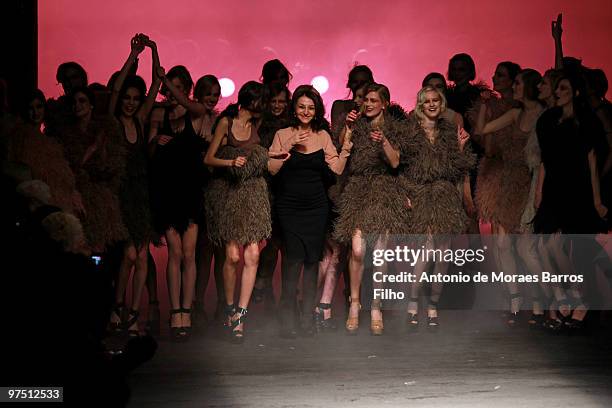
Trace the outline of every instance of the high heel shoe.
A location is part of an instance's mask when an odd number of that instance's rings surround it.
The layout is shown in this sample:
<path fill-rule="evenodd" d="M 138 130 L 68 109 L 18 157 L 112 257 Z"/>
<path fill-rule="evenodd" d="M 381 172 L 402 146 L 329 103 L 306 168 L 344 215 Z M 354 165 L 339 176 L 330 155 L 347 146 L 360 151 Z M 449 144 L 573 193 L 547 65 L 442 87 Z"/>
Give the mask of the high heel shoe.
<path fill-rule="evenodd" d="M 382 318 L 381 305 L 381 301 L 378 299 L 373 299 L 371 306 L 371 311 L 377 311 L 381 313 L 381 319 L 375 319 L 371 318 L 370 331 L 371 335 L 378 336 L 383 335 L 384 329 L 384 324 Z"/>
<path fill-rule="evenodd" d="M 234 304 L 230 304 L 230 305 L 225 304 L 224 307 L 224 314 L 225 316 L 224 327 L 228 328 L 231 327 L 231 320 L 233 316 L 236 312 L 236 308 Z"/>
<path fill-rule="evenodd" d="M 550 308 L 554 315 L 549 317 L 545 322 L 544 325 L 545 328 L 553 332 L 558 332 L 565 328 L 565 323 L 570 319 L 571 315 L 571 304 L 565 299 L 561 301 L 553 301 Z"/>
<path fill-rule="evenodd" d="M 439 322 L 437 312 L 438 302 L 435 302 L 431 300 L 429 301 L 428 310 L 428 318 L 427 316 L 428 328 L 430 330 L 437 330 L 439 327 Z M 430 316 L 430 311 L 432 315 L 434 311 L 436 316 Z"/>
<path fill-rule="evenodd" d="M 182 309 L 178 308 L 180 309 L 171 309 L 170 312 L 169 324 L 170 330 L 170 335 L 173 340 L 177 341 L 181 341 L 185 339 L 184 334 L 184 332 L 181 326 L 172 326 L 172 316 L 178 314 L 182 313 Z"/>
<path fill-rule="evenodd" d="M 324 310 L 331 310 L 331 303 L 319 303 L 314 314 L 315 327 L 318 333 L 337 331 L 337 326 L 334 319 L 331 317 L 325 320 Z"/>
<path fill-rule="evenodd" d="M 244 323 L 244 320 L 246 320 L 246 314 L 248 313 L 248 309 L 239 307 L 234 315 L 231 320 L 230 333 L 230 341 L 235 344 L 240 344 L 244 342 L 244 329 L 237 329 L 237 327 Z M 234 318 L 237 314 L 238 317 Z"/>
<path fill-rule="evenodd" d="M 506 322 L 509 327 L 515 327 L 519 323 L 520 315 L 520 308 L 522 301 L 522 297 L 519 293 L 515 293 L 510 296 L 511 300 L 510 311 L 508 316 Z M 518 304 L 517 308 L 513 307 L 515 299 Z M 514 311 L 513 309 L 519 309 Z"/>
<path fill-rule="evenodd" d="M 160 332 L 160 318 L 159 303 L 156 299 L 155 301 L 149 301 L 148 319 L 145 326 L 145 332 L 155 336 L 159 336 Z"/>
<path fill-rule="evenodd" d="M 114 322 L 110 320 L 107 326 L 107 331 L 110 333 L 114 333 L 122 331 L 123 326 L 122 324 L 125 304 L 123 302 L 119 302 L 114 305 L 112 310 L 111 319 L 113 314 L 117 315 L 118 321 Z"/>
<path fill-rule="evenodd" d="M 358 311 L 357 317 L 350 317 L 350 309 L 349 307 L 349 311 L 345 326 L 348 335 L 356 335 L 359 327 L 359 313 Z M 357 305 L 359 311 L 361 310 L 361 305 L 358 298 L 351 298 L 350 303 L 350 308 L 355 304 Z"/>
<path fill-rule="evenodd" d="M 414 332 L 418 330 L 419 322 L 418 314 L 417 309 L 415 309 L 415 313 L 409 312 L 407 312 L 406 319 L 405 319 L 408 332 Z M 417 298 L 410 298 L 409 309 L 410 307 L 410 303 L 413 303 L 417 305 L 416 307 L 418 308 L 419 299 Z"/>
<path fill-rule="evenodd" d="M 129 312 L 127 320 L 123 326 L 125 330 L 127 330 L 128 337 L 139 337 L 140 335 L 139 328 L 138 330 L 138 325 L 139 311 L 132 309 Z M 134 330 L 129 328 L 135 325 L 136 327 Z"/>
<path fill-rule="evenodd" d="M 191 335 L 192 333 L 192 324 L 191 317 L 192 309 L 190 308 L 183 308 L 179 310 L 181 310 L 181 314 L 188 314 L 190 322 L 189 321 L 189 326 L 184 326 L 184 324 L 181 328 L 182 330 L 182 334 L 186 341 Z M 181 315 L 181 319 L 182 321 L 182 317 Z"/>

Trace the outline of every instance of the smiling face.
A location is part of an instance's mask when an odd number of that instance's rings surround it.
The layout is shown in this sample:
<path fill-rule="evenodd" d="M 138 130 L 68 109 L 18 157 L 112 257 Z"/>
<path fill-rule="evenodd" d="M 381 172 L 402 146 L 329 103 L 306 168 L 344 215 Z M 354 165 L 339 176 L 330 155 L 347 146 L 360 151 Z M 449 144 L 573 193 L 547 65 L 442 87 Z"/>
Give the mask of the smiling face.
<path fill-rule="evenodd" d="M 28 118 L 30 122 L 36 125 L 40 125 L 44 119 L 45 110 L 44 103 L 40 99 L 36 98 L 31 101 L 28 106 Z"/>
<path fill-rule="evenodd" d="M 271 98 L 270 103 L 270 107 L 271 113 L 275 116 L 279 116 L 284 113 L 287 107 L 288 103 L 287 95 L 286 91 L 283 91 Z"/>
<path fill-rule="evenodd" d="M 387 104 L 385 103 L 377 92 L 373 91 L 367 93 L 364 99 L 363 106 L 366 108 L 362 108 L 364 113 L 367 118 L 374 118 L 381 114 Z"/>
<path fill-rule="evenodd" d="M 301 96 L 297 101 L 295 109 L 295 113 L 301 125 L 308 125 L 312 121 L 316 114 L 315 103 L 314 101 L 306 96 Z"/>
<path fill-rule="evenodd" d="M 439 93 L 435 91 L 427 91 L 424 96 L 422 104 L 422 110 L 425 117 L 431 120 L 437 120 L 441 113 L 442 104 L 442 100 Z"/>
<path fill-rule="evenodd" d="M 555 90 L 555 97 L 557 100 L 556 105 L 562 107 L 572 103 L 573 99 L 573 90 L 570 81 L 566 79 L 562 79 L 558 84 Z"/>
<path fill-rule="evenodd" d="M 217 105 L 219 101 L 221 96 L 221 92 L 219 84 L 213 84 L 210 89 L 203 94 L 200 102 L 205 106 L 207 110 L 212 111 Z"/>
<path fill-rule="evenodd" d="M 123 95 L 121 101 L 121 107 L 120 107 L 122 115 L 126 117 L 130 117 L 134 115 L 139 108 L 141 104 L 142 100 L 142 96 L 137 88 L 129 87 Z"/>
<path fill-rule="evenodd" d="M 91 114 L 93 109 L 93 106 L 87 96 L 82 92 L 77 92 L 74 96 L 74 113 L 77 118 L 80 119 L 84 118 Z"/>
<path fill-rule="evenodd" d="M 512 88 L 513 81 L 510 77 L 508 70 L 506 67 L 500 65 L 497 68 L 493 77 L 492 76 L 492 81 L 494 86 L 494 90 L 501 93 L 508 90 Z"/>

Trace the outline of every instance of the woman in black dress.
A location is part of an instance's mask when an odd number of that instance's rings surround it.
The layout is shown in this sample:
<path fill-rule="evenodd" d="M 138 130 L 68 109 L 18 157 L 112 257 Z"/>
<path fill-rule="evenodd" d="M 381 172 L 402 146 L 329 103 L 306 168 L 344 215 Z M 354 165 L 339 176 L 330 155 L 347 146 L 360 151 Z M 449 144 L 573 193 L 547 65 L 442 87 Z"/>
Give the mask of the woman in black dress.
<path fill-rule="evenodd" d="M 152 114 L 149 142 L 152 158 L 150 173 L 153 217 L 157 231 L 165 235 L 168 251 L 167 280 L 171 310 L 170 324 L 172 335 L 175 339 L 185 339 L 189 335 L 191 326 L 191 307 L 193 299 L 196 273 L 195 256 L 195 248 L 198 228 L 197 221 L 201 213 L 202 187 L 201 172 L 202 166 L 201 141 L 193 127 L 190 113 L 172 95 L 167 86 L 163 86 L 162 90 L 168 102 L 167 107 L 155 109 Z M 175 66 L 164 76 L 161 68 L 158 73 L 164 83 L 170 83 L 188 97 L 193 84 L 190 74 L 184 66 Z"/>
<path fill-rule="evenodd" d="M 329 202 L 326 191 L 326 183 L 333 179 L 330 171 L 341 175 L 352 147 L 350 137 L 346 138 L 339 156 L 328 132 L 328 125 L 324 117 L 324 106 L 320 94 L 311 85 L 302 85 L 296 89 L 292 99 L 291 110 L 292 126 L 278 131 L 270 148 L 269 171 L 276 175 L 275 208 L 283 236 L 284 249 L 282 263 L 283 289 L 281 299 L 282 337 L 295 337 L 295 327 L 299 326 L 302 335 L 314 335 L 313 316 L 317 284 L 318 264 L 322 257 L 329 210 Z M 303 312 L 298 326 L 294 320 L 296 309 L 296 290 L 302 265 L 303 269 Z"/>
<path fill-rule="evenodd" d="M 602 204 L 597 162 L 595 151 L 597 137 L 603 137 L 601 124 L 579 97 L 580 78 L 565 71 L 559 79 L 555 87 L 557 106 L 543 113 L 538 121 L 536 129 L 542 158 L 535 201 L 537 211 L 534 220 L 534 229 L 536 233 L 551 234 L 546 243 L 546 249 L 560 272 L 572 273 L 573 268 L 570 259 L 585 255 L 588 251 L 579 249 L 592 249 L 594 245 L 583 246 L 589 238 L 574 240 L 572 255 L 566 252 L 562 234 L 593 234 L 607 231 L 604 219 L 607 215 L 608 209 Z M 582 300 L 582 285 L 573 285 L 570 292 L 574 305 L 574 311 L 561 285 L 553 285 L 556 302 L 554 316 L 557 311 L 565 318 L 569 318 L 571 313 L 570 327 L 580 327 L 588 309 L 588 305 Z M 563 326 L 561 318 L 555 316 L 547 325 L 554 330 Z"/>

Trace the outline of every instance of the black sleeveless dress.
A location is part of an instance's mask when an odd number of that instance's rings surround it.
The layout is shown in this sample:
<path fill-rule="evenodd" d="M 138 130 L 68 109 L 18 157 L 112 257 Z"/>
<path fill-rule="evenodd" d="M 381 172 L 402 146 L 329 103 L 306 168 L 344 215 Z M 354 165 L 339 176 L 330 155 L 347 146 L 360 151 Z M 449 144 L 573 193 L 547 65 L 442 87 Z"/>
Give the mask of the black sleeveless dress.
<path fill-rule="evenodd" d="M 331 173 L 325 159 L 324 151 L 320 150 L 307 154 L 292 150 L 290 158 L 286 161 L 276 177 L 275 208 L 283 236 L 285 248 L 285 254 L 289 259 L 302 260 L 308 263 L 321 261 L 324 246 L 324 242 L 329 211 L 329 202 L 326 190 L 331 179 Z"/>
<path fill-rule="evenodd" d="M 129 239 L 137 246 L 145 244 L 152 239 L 153 232 L 150 205 L 149 182 L 149 163 L 147 153 L 147 142 L 142 132 L 142 127 L 135 117 L 134 120 L 137 132 L 137 138 L 136 142 L 132 143 L 128 141 L 125 133 L 125 129 L 122 125 L 123 135 L 123 139 L 127 154 L 126 157 L 126 171 L 120 187 L 119 196 L 123 220 L 129 234 Z"/>
<path fill-rule="evenodd" d="M 201 139 L 193 129 L 192 122 L 188 113 L 184 115 L 185 126 L 181 132 L 174 133 L 170 125 L 169 110 L 165 110 L 164 121 L 160 134 L 172 136 L 172 140 L 165 145 L 157 146 L 155 154 L 152 160 L 151 173 L 151 206 L 153 211 L 155 227 L 161 234 L 171 227 L 181 233 L 185 231 L 191 223 L 197 223 L 202 207 L 202 171 L 203 161 L 201 153 Z"/>

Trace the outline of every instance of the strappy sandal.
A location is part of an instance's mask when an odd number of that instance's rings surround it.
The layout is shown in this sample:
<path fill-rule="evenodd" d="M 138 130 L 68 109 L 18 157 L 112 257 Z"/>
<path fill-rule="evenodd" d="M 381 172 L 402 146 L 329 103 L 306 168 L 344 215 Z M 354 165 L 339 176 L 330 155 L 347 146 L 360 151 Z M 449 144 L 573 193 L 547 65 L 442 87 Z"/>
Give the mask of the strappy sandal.
<path fill-rule="evenodd" d="M 180 309 L 171 309 L 170 312 L 169 324 L 171 337 L 173 340 L 180 341 L 184 340 L 184 332 L 182 327 L 180 327 L 172 326 L 172 317 L 173 315 L 182 313 L 182 309 L 178 308 Z"/>
<path fill-rule="evenodd" d="M 132 309 L 129 312 L 127 320 L 123 326 L 127 331 L 128 337 L 139 337 L 140 335 L 139 328 L 138 330 L 138 325 L 139 311 Z M 136 324 L 136 329 L 131 329 L 129 328 Z"/>
<path fill-rule="evenodd" d="M 180 309 L 182 314 L 189 314 L 190 316 L 190 325 L 188 326 L 183 326 L 181 327 L 182 331 L 182 335 L 186 338 L 185 339 L 189 338 L 192 332 L 191 319 L 192 308 L 182 308 Z"/>
<path fill-rule="evenodd" d="M 520 306 L 522 302 L 522 296 L 518 293 L 513 293 L 515 294 L 511 294 L 510 298 L 511 302 L 510 307 L 510 311 L 507 318 L 506 322 L 509 327 L 514 327 L 519 323 L 520 315 Z M 519 310 L 515 312 L 512 311 L 512 301 L 516 299 L 520 299 L 519 304 Z"/>
<path fill-rule="evenodd" d="M 230 305 L 225 304 L 224 307 L 224 312 L 225 316 L 224 327 L 228 328 L 231 327 L 231 320 L 233 316 L 236 312 L 236 308 L 234 304 L 230 304 Z"/>
<path fill-rule="evenodd" d="M 428 306 L 428 310 L 435 310 L 436 312 L 436 316 L 434 317 L 430 317 L 428 312 L 427 323 L 428 321 L 428 329 L 433 330 L 437 330 L 439 327 L 439 322 L 437 314 L 438 308 L 437 310 L 438 304 L 438 303 L 439 302 L 430 300 Z"/>
<path fill-rule="evenodd" d="M 125 304 L 122 302 L 116 303 L 113 307 L 112 311 L 118 318 L 118 322 L 109 322 L 107 326 L 107 331 L 110 333 L 114 333 L 122 331 L 123 326 L 122 322 L 123 318 Z"/>
<path fill-rule="evenodd" d="M 350 317 L 350 306 L 349 308 L 349 315 L 347 318 L 345 326 L 346 330 L 349 335 L 356 335 L 359 327 L 359 314 L 355 317 Z M 350 305 L 351 307 L 354 303 L 358 306 L 358 310 L 361 310 L 361 305 L 358 298 L 351 298 L 350 301 Z"/>
<path fill-rule="evenodd" d="M 319 303 L 317 306 L 317 311 L 314 312 L 314 318 L 316 330 L 320 333 L 325 332 L 331 332 L 337 330 L 337 326 L 334 319 L 331 317 L 325 320 L 324 313 L 325 310 L 331 310 L 331 303 Z"/>
<path fill-rule="evenodd" d="M 565 326 L 565 322 L 570 320 L 571 316 L 571 304 L 567 299 L 563 299 L 560 304 L 560 301 L 554 301 L 551 306 L 551 310 L 554 310 L 555 317 L 549 317 L 549 319 L 545 321 L 544 326 L 547 329 L 553 332 L 560 332 Z M 567 310 L 567 314 L 562 313 L 562 308 Z M 563 308 L 567 305 L 567 309 Z"/>
<path fill-rule="evenodd" d="M 418 312 L 416 313 L 407 312 L 406 319 L 406 326 L 409 332 L 417 331 L 419 324 Z M 413 303 L 416 303 L 418 308 L 419 298 L 413 298 L 411 297 L 409 301 Z"/>
<path fill-rule="evenodd" d="M 234 315 L 234 316 L 239 315 L 235 320 L 232 318 L 230 329 L 230 341 L 235 344 L 240 344 L 244 342 L 244 330 L 238 329 L 236 328 L 245 322 L 246 318 L 246 314 L 248 313 L 248 309 L 239 307 Z"/>
<path fill-rule="evenodd" d="M 383 335 L 384 329 L 384 324 L 382 319 L 371 319 L 370 329 L 371 335 L 378 336 Z M 382 316 L 381 307 L 381 302 L 378 298 L 372 301 L 371 307 L 371 311 L 378 310 Z"/>

